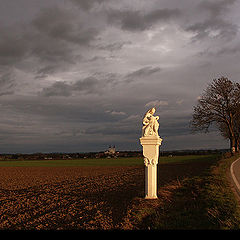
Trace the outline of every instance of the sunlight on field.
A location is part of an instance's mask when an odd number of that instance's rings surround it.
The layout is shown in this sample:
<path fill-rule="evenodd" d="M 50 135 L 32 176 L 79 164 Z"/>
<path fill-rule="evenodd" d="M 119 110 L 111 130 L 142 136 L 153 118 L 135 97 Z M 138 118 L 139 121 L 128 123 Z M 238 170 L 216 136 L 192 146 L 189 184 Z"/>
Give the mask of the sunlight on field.
<path fill-rule="evenodd" d="M 143 157 L 138 158 L 101 158 L 97 159 L 93 158 L 89 159 L 79 159 L 57 160 L 4 160 L 0 161 L 0 167 L 37 167 L 37 166 L 42 167 L 68 167 L 66 166 L 72 167 L 77 166 L 75 167 L 88 166 L 132 166 L 143 165 Z M 159 158 L 159 164 L 174 163 L 182 163 L 196 161 L 207 161 L 216 159 L 218 155 L 215 154 L 211 155 L 192 155 L 184 156 L 162 157 Z"/>

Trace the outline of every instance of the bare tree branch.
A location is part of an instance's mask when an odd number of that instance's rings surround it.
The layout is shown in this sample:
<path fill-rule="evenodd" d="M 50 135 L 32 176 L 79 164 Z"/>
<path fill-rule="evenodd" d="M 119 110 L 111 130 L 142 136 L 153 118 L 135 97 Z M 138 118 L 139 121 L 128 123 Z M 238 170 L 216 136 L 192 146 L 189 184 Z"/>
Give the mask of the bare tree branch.
<path fill-rule="evenodd" d="M 235 143 L 238 142 L 239 144 L 240 116 L 240 85 L 231 81 L 227 77 L 222 77 L 218 79 L 214 79 L 212 83 L 207 87 L 198 101 L 197 106 L 194 106 L 193 111 L 192 119 L 190 123 L 191 128 L 193 132 L 201 131 L 208 132 L 209 128 L 212 124 L 216 125 L 221 133 L 225 138 L 229 138 L 231 151 L 235 153 Z"/>

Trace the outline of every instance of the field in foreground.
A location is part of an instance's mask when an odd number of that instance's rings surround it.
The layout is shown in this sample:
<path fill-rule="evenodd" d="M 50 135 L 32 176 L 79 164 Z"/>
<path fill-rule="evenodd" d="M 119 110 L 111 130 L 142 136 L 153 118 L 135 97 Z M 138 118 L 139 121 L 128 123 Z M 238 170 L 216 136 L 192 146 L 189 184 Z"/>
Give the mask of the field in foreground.
<path fill-rule="evenodd" d="M 216 163 L 216 156 L 175 157 L 161 160 L 158 170 L 158 193 L 159 199 L 155 200 L 144 200 L 144 167 L 142 163 L 129 166 L 126 163 L 121 166 L 108 166 L 105 162 L 103 166 L 81 166 L 43 167 L 37 166 L 7 167 L 0 167 L 0 229 L 21 229 L 23 230 L 38 229 L 142 229 L 156 227 L 154 228 L 167 229 L 163 223 L 168 221 L 169 225 L 173 228 L 177 228 L 176 223 L 171 225 L 176 219 L 181 223 L 181 211 L 179 215 L 172 215 L 176 210 L 175 206 L 179 206 L 179 201 L 175 202 L 181 194 L 181 189 L 185 191 L 184 194 L 190 197 L 194 203 L 198 202 L 197 194 L 193 200 L 195 192 L 191 193 L 193 189 L 189 186 L 190 194 L 186 187 L 186 181 L 189 185 L 189 179 L 196 179 L 209 171 L 210 167 Z M 185 208 L 185 212 L 185 216 L 190 213 Z M 193 228 L 198 228 L 198 226 L 192 226 L 189 222 L 189 226 Z M 187 201 L 184 197 L 180 202 L 184 205 L 183 199 Z M 196 183 L 194 187 L 199 187 Z M 195 208 L 190 208 L 190 212 Z M 174 206 L 170 205 L 174 202 Z M 134 159 L 139 163 L 139 160 Z"/>

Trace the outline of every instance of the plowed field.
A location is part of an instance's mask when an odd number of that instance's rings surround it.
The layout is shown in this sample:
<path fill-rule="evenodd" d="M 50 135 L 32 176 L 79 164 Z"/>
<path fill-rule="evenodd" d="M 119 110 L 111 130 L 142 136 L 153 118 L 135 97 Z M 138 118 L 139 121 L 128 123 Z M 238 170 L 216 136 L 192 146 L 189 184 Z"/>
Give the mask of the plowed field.
<path fill-rule="evenodd" d="M 53 230 L 62 229 L 66 230 L 77 229 L 119 229 L 123 228 L 123 222 L 126 222 L 126 214 L 131 208 L 132 201 L 136 198 L 144 198 L 144 166 L 138 166 L 134 167 L 0 167 L 0 229 L 15 230 L 31 230 L 36 229 Z M 167 164 L 159 165 L 158 175 L 159 180 L 158 185 L 158 192 L 163 187 L 171 182 L 188 176 L 192 176 L 200 173 L 210 165 L 208 162 L 197 162 L 195 163 L 173 164 Z"/>

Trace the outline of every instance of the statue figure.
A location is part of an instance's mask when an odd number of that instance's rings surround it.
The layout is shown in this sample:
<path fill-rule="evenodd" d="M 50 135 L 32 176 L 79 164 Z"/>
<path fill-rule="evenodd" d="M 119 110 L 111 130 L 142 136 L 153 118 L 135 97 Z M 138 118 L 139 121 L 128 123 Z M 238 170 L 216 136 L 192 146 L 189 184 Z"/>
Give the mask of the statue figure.
<path fill-rule="evenodd" d="M 142 135 L 143 137 L 148 136 L 159 136 L 158 134 L 159 122 L 158 124 L 159 116 L 153 116 L 156 110 L 154 109 L 156 108 L 152 108 L 148 110 L 144 116 L 143 120 Z"/>

